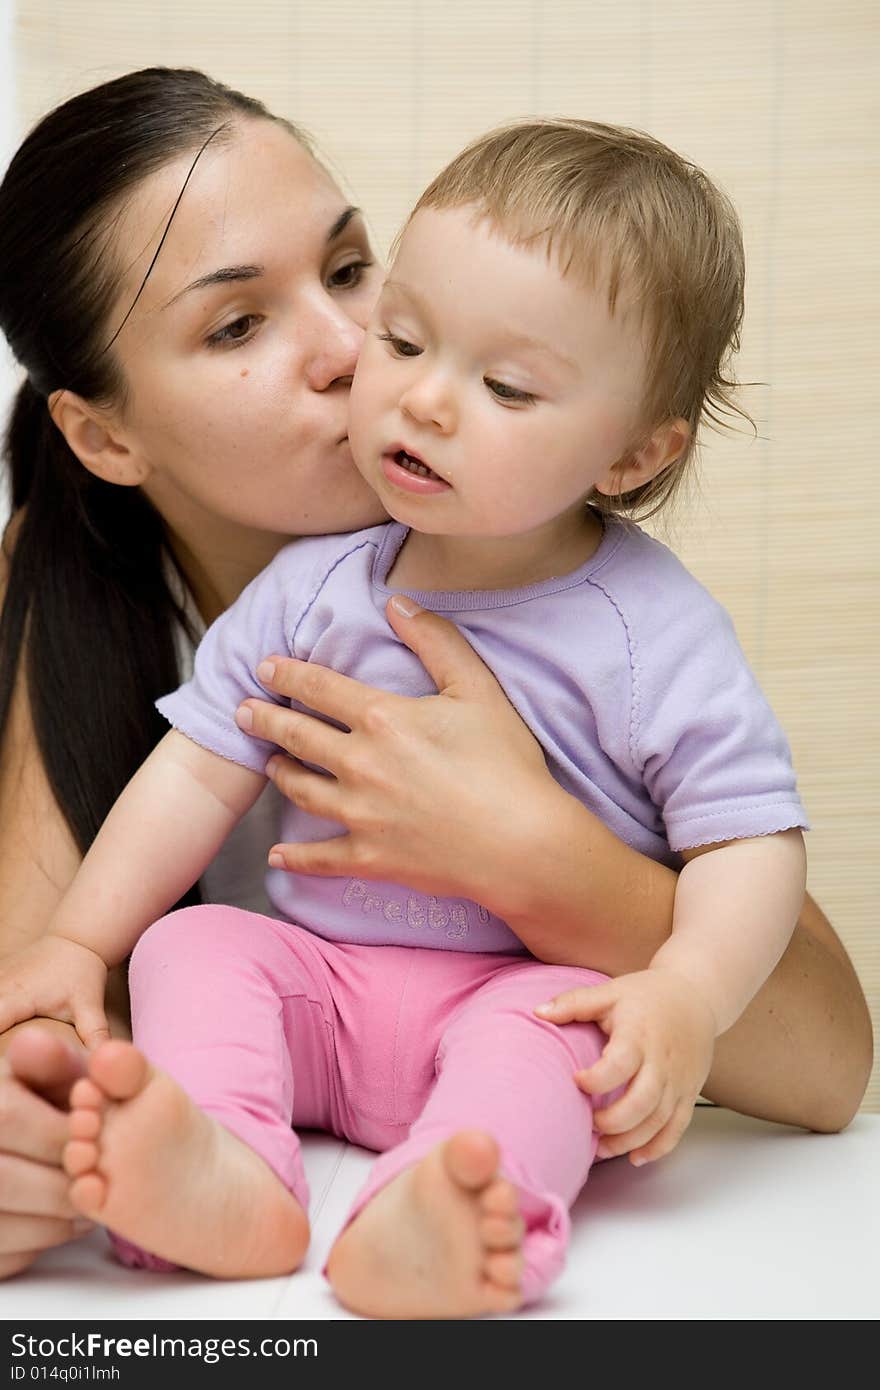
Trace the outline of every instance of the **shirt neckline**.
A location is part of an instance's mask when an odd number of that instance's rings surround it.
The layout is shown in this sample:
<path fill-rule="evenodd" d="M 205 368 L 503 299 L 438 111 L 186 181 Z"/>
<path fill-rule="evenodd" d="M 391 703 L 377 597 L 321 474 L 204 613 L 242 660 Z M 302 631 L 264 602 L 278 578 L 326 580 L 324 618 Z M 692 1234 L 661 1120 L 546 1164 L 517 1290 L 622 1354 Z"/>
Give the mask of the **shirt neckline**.
<path fill-rule="evenodd" d="M 387 577 L 410 529 L 401 523 L 391 522 L 386 526 L 384 535 L 373 562 L 371 578 L 373 587 L 386 596 L 398 593 L 406 594 L 428 610 L 451 612 L 507 607 L 568 590 L 582 584 L 604 566 L 621 543 L 625 535 L 625 528 L 617 519 L 597 513 L 603 526 L 603 534 L 593 555 L 575 570 L 531 585 L 510 589 L 472 590 L 420 590 L 388 586 Z"/>

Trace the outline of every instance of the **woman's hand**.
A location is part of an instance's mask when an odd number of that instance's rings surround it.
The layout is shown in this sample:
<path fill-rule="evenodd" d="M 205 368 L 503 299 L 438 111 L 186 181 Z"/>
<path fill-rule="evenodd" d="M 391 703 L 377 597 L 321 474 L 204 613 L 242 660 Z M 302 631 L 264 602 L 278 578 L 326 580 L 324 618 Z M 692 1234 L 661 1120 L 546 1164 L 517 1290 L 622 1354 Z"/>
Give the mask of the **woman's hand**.
<path fill-rule="evenodd" d="M 254 719 L 250 731 L 289 753 L 272 759 L 267 770 L 278 788 L 304 811 L 346 825 L 348 834 L 320 842 L 275 846 L 278 867 L 309 874 L 399 881 L 419 891 L 471 898 L 505 918 L 516 914 L 518 885 L 530 872 L 534 839 L 547 834 L 557 800 L 566 795 L 550 777 L 541 749 L 507 699 L 497 681 L 453 623 L 421 609 L 409 617 L 390 600 L 386 611 L 393 630 L 419 657 L 437 687 L 438 695 L 412 698 L 379 691 L 320 666 L 273 656 L 274 675 L 257 674 L 268 688 L 335 719 L 350 729 L 348 733 L 288 707 L 252 700 L 243 703 Z M 328 769 L 330 778 L 305 768 L 304 761 Z"/>
<path fill-rule="evenodd" d="M 68 1137 L 66 1112 L 70 1087 L 85 1071 L 84 1054 L 72 1043 L 38 1026 L 29 1026 L 10 1039 L 5 1056 L 0 1057 L 0 1278 L 8 1277 L 26 1268 L 43 1251 L 64 1243 L 84 1233 L 93 1224 L 82 1220 L 68 1200 L 69 1180 L 61 1168 L 62 1151 Z"/>

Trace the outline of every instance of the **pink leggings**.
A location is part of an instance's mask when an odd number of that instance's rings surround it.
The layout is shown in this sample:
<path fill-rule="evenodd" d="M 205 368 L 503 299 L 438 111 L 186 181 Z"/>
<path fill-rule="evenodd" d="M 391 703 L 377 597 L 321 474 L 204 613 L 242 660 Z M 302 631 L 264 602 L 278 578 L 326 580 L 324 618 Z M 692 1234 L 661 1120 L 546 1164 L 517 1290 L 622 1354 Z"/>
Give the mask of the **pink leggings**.
<path fill-rule="evenodd" d="M 326 1131 L 382 1153 L 348 1217 L 349 1221 L 380 1188 L 457 1130 L 480 1129 L 494 1136 L 500 1147 L 502 1172 L 518 1186 L 526 1225 L 524 1296 L 536 1300 L 563 1266 L 569 1230 L 568 1209 L 585 1182 L 596 1148 L 590 1099 L 573 1084 L 572 1072 L 595 1062 L 605 1038 L 594 1024 L 551 1025 L 534 1017 L 532 1007 L 567 988 L 601 983 L 606 977 L 591 971 L 540 964 L 529 956 L 333 943 L 292 924 L 224 906 L 200 906 L 171 913 L 144 934 L 133 955 L 130 972 L 134 1039 L 152 1062 L 174 1077 L 197 1105 L 260 1154 L 307 1210 L 308 1192 L 295 1126 Z M 118 1240 L 117 1249 L 125 1262 L 169 1269 L 168 1265 Z"/>

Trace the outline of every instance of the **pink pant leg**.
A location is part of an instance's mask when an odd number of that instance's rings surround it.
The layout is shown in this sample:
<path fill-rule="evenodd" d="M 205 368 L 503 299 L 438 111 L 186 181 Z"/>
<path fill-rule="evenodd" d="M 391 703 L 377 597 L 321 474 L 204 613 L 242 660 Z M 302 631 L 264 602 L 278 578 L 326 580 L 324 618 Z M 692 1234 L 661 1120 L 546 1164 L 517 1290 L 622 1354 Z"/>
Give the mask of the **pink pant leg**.
<path fill-rule="evenodd" d="M 327 1093 L 335 1088 L 328 1071 L 327 991 L 322 962 L 308 933 L 295 926 L 234 908 L 207 905 L 175 912 L 155 923 L 141 938 L 132 957 L 129 975 L 134 1040 L 151 1062 L 173 1077 L 197 1105 L 260 1155 L 306 1209 L 309 1195 L 297 1138 L 291 1127 L 295 1105 L 308 1114 L 327 1115 Z M 173 1268 L 125 1242 L 114 1242 L 123 1262 L 156 1268 Z"/>
<path fill-rule="evenodd" d="M 570 1227 L 568 1210 L 585 1183 L 596 1149 L 591 1099 L 576 1088 L 572 1073 L 593 1063 L 604 1048 L 605 1036 L 595 1024 L 572 1024 L 560 1028 L 534 1017 L 533 1007 L 565 989 L 603 983 L 606 977 L 595 972 L 530 962 L 506 965 L 452 1013 L 436 1056 L 437 1080 L 423 1110 L 411 1127 L 408 1139 L 379 1157 L 348 1218 L 349 1222 L 378 1190 L 444 1140 L 462 1129 L 477 1129 L 493 1135 L 501 1150 L 501 1171 L 518 1186 L 525 1224 L 523 1293 L 527 1303 L 536 1300 L 563 1268 Z"/>

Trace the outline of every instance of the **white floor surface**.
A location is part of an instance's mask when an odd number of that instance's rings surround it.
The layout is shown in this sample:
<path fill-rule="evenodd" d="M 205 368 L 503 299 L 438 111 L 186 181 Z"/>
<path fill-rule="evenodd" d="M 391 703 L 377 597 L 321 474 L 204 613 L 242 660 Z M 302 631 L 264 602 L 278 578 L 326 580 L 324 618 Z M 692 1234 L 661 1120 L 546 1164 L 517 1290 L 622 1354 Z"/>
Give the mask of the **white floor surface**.
<path fill-rule="evenodd" d="M 814 1135 L 708 1108 L 700 1108 L 684 1141 L 670 1157 L 636 1171 L 623 1159 L 598 1165 L 574 1211 L 571 1251 L 564 1275 L 540 1305 L 516 1316 L 529 1319 L 784 1320 L 875 1319 L 880 1313 L 880 1116 L 859 1116 L 844 1134 Z M 46 1257 L 34 1269 L 0 1286 L 0 1316 L 7 1321 L 104 1319 L 109 1320 L 338 1319 L 350 1316 L 336 1304 L 319 1270 L 368 1168 L 372 1156 L 337 1139 L 309 1134 L 305 1141 L 306 1166 L 312 1193 L 313 1242 L 305 1266 L 292 1277 L 226 1284 L 187 1274 L 158 1275 L 126 1270 L 113 1261 L 104 1237 L 96 1233 Z"/>

